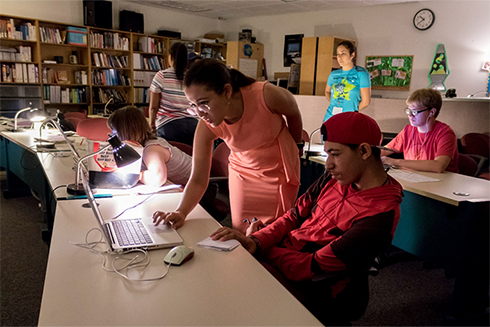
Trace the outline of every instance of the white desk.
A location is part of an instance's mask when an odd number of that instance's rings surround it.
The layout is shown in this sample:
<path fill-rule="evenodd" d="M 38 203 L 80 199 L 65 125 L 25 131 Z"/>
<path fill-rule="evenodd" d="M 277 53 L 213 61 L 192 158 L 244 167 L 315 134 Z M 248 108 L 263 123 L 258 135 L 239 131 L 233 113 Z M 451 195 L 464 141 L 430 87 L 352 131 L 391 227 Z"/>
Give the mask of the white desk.
<path fill-rule="evenodd" d="M 87 231 L 97 225 L 90 209 L 80 207 L 84 200 L 71 200 L 58 203 L 40 314 L 39 326 L 108 326 L 173 325 L 177 326 L 286 325 L 317 326 L 321 325 L 300 303 L 241 246 L 231 252 L 220 252 L 197 247 L 196 242 L 201 241 L 217 228 L 218 224 L 199 206 L 188 217 L 186 223 L 179 231 L 186 245 L 195 248 L 195 257 L 180 267 L 171 267 L 168 276 L 162 280 L 154 282 L 129 282 L 114 274 L 101 269 L 101 256 L 70 244 L 69 242 L 83 242 Z M 144 204 L 127 212 L 125 216 L 152 214 L 156 209 L 173 211 L 182 194 L 155 195 Z M 106 219 L 120 213 L 122 209 L 141 201 L 142 196 L 120 196 L 109 199 L 98 199 L 102 213 Z M 152 277 L 160 275 L 164 270 L 163 259 L 168 249 L 151 251 L 151 266 L 142 271 L 141 276 Z"/>

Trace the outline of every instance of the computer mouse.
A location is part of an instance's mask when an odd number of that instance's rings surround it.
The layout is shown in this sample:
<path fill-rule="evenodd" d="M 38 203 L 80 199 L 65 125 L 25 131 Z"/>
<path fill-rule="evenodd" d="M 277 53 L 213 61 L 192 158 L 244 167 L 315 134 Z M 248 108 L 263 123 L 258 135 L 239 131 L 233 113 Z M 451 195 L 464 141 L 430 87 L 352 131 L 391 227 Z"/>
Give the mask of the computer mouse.
<path fill-rule="evenodd" d="M 168 264 L 179 266 L 188 261 L 194 256 L 194 249 L 191 248 L 183 245 L 180 245 L 175 247 L 171 249 L 164 259 L 164 262 Z"/>

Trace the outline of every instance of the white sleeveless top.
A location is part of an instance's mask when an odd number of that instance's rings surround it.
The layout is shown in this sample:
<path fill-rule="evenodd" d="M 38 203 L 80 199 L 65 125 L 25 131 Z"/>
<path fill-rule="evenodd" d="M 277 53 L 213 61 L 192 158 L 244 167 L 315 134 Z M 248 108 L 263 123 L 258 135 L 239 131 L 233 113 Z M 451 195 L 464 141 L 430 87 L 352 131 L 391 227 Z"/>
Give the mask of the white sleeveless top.
<path fill-rule="evenodd" d="M 185 185 L 188 181 L 190 177 L 192 166 L 192 158 L 187 154 L 183 152 L 179 149 L 175 147 L 168 143 L 165 139 L 158 137 L 157 139 L 149 140 L 145 145 L 145 149 L 151 146 L 162 146 L 170 151 L 170 160 L 166 163 L 167 169 L 167 176 L 168 180 L 176 184 Z M 146 165 L 142 162 L 142 169 L 147 169 Z"/>

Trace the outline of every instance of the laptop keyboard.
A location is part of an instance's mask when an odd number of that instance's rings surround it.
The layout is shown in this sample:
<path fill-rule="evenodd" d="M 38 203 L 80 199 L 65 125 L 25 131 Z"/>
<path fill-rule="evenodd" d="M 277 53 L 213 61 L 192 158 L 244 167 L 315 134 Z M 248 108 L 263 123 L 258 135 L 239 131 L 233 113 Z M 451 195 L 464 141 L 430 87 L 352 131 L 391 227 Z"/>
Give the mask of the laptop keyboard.
<path fill-rule="evenodd" d="M 153 242 L 141 220 L 139 219 L 126 219 L 124 220 L 116 220 L 112 221 L 116 236 L 119 241 L 120 245 L 125 246 L 132 246 L 149 244 L 153 243 Z"/>

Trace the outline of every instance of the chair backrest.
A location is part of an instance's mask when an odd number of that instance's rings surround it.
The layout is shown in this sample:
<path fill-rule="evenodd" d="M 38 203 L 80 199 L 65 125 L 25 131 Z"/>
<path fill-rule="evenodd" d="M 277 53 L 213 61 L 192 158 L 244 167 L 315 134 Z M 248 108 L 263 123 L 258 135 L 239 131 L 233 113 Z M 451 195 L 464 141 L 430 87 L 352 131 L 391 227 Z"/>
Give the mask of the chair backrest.
<path fill-rule="evenodd" d="M 309 136 L 307 131 L 303 130 L 302 133 L 302 137 L 305 142 L 309 142 Z"/>
<path fill-rule="evenodd" d="M 72 116 L 74 117 L 67 117 L 65 114 L 65 120 L 72 124 L 76 132 L 77 127 L 79 122 L 87 118 L 83 118 Z"/>
<path fill-rule="evenodd" d="M 76 130 L 77 134 L 88 139 L 96 141 L 106 141 L 108 138 L 108 134 L 113 132 L 110 129 L 107 124 L 108 118 L 97 117 L 95 118 L 89 118 L 79 121 Z"/>
<path fill-rule="evenodd" d="M 215 149 L 213 153 L 212 159 L 212 163 L 210 177 L 228 177 L 228 169 L 229 159 L 230 150 L 226 144 L 227 143 L 221 142 Z"/>
<path fill-rule="evenodd" d="M 474 154 L 482 156 L 488 159 L 490 158 L 490 136 L 485 134 L 479 133 L 466 133 L 461 139 L 461 143 L 463 150 L 465 154 Z"/>
<path fill-rule="evenodd" d="M 87 115 L 86 111 L 82 112 L 78 111 L 75 111 L 71 112 L 65 112 L 64 115 L 66 119 L 75 117 L 80 119 L 84 119 L 88 118 Z"/>
<path fill-rule="evenodd" d="M 190 145 L 184 143 L 173 141 L 168 141 L 168 143 L 176 147 L 185 153 L 191 156 L 192 156 L 193 149 L 192 148 Z"/>
<path fill-rule="evenodd" d="M 459 173 L 462 174 L 469 176 L 475 176 L 478 172 L 478 163 L 470 156 L 465 154 L 459 153 L 458 156 L 459 163 L 458 164 Z"/>

